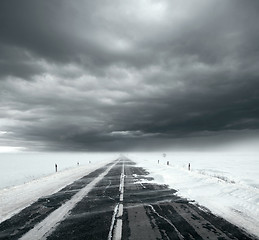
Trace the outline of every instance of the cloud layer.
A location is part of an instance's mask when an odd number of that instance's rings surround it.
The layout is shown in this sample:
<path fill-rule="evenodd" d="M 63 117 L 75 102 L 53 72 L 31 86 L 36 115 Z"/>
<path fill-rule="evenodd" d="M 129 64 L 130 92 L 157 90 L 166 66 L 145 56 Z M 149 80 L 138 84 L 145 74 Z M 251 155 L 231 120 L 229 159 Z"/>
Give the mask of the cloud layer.
<path fill-rule="evenodd" d="M 258 133 L 259 123 L 259 24 L 259 2 L 254 0 L 244 1 L 207 0 L 167 1 L 154 0 L 110 1 L 103 0 L 91 1 L 82 0 L 70 1 L 51 0 L 43 1 L 26 0 L 22 1 L 4 0 L 0 3 L 0 126 L 0 146 L 23 147 L 34 150 L 96 151 L 109 150 L 113 151 L 170 148 L 174 146 L 186 145 L 191 146 L 198 140 L 204 146 L 208 137 L 214 139 L 211 143 L 220 143 L 215 138 L 223 139 L 227 136 L 235 137 Z"/>

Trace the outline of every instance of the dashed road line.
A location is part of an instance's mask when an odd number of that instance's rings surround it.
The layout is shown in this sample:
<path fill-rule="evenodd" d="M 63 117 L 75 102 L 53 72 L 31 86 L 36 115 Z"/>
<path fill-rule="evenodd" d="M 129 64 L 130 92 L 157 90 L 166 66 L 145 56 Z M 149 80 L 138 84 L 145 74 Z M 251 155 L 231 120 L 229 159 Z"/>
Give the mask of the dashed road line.
<path fill-rule="evenodd" d="M 122 164 L 122 170 L 120 178 L 120 182 L 119 191 L 120 192 L 119 203 L 115 206 L 110 229 L 108 236 L 108 240 L 121 240 L 122 236 L 122 225 L 123 207 L 124 188 L 124 181 L 125 177 L 124 170 L 124 161 Z"/>

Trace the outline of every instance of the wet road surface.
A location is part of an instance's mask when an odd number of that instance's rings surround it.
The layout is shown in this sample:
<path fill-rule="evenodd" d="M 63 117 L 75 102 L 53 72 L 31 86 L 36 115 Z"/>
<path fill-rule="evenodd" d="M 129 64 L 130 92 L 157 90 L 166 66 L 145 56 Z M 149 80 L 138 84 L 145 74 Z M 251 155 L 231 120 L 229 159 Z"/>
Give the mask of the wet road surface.
<path fill-rule="evenodd" d="M 258 238 L 252 236 L 221 218 L 214 216 L 207 210 L 177 196 L 175 190 L 171 189 L 164 185 L 149 183 L 145 180 L 151 180 L 145 170 L 135 166 L 134 162 L 128 159 L 119 159 L 95 171 L 67 186 L 58 192 L 50 196 L 46 196 L 41 198 L 36 202 L 11 218 L 5 221 L 0 224 L 0 239 L 46 239 L 50 240 L 65 239 L 139 239 L 143 240 L 162 239 L 217 239 L 221 240 L 236 239 L 245 240 Z"/>

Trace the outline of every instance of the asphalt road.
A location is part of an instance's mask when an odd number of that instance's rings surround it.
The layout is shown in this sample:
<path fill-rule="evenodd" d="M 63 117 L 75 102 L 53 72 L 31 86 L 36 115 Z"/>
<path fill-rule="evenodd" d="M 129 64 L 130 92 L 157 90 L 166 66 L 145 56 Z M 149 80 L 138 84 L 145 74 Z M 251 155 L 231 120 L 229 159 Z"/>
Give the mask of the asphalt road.
<path fill-rule="evenodd" d="M 0 224 L 0 239 L 46 239 L 50 240 L 65 239 L 106 239 L 110 240 L 115 239 L 139 239 L 143 240 L 164 239 L 236 239 L 245 240 L 258 238 L 252 236 L 221 218 L 215 216 L 205 209 L 177 196 L 175 190 L 171 189 L 164 185 L 159 185 L 151 183 L 142 183 L 143 179 L 148 180 L 148 173 L 143 169 L 135 166 L 134 162 L 128 159 L 119 159 L 95 171 L 67 186 L 55 194 L 43 197 L 16 215 Z"/>

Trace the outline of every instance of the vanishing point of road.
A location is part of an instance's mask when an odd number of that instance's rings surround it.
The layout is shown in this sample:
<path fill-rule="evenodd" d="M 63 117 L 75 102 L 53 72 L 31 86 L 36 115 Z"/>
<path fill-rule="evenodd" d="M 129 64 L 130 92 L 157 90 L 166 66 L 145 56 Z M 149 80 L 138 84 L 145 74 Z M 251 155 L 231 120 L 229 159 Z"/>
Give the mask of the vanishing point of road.
<path fill-rule="evenodd" d="M 136 166 L 134 162 L 129 159 L 123 157 L 94 171 L 64 188 L 52 195 L 43 197 L 14 216 L 0 224 L 0 239 L 19 239 L 30 240 L 45 239 L 50 240 L 95 239 L 106 240 L 134 239 L 145 240 L 168 239 L 188 239 L 192 240 L 209 239 L 228 240 L 232 239 L 249 240 L 257 238 L 223 219 L 212 214 L 207 210 L 185 199 L 178 197 L 175 190 L 167 188 L 168 186 L 155 184 L 144 180 L 152 180 L 148 176 L 148 172 L 142 168 Z"/>

